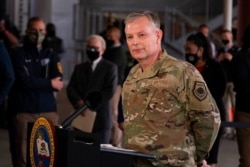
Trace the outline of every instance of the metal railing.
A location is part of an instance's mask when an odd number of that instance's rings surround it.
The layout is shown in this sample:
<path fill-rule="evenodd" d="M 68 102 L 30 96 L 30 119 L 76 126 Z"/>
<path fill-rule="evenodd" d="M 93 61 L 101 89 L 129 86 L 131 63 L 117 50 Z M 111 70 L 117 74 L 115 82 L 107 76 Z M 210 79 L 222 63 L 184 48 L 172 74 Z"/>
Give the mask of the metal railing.
<path fill-rule="evenodd" d="M 178 54 L 183 54 L 184 48 L 184 43 L 187 36 L 191 33 L 195 32 L 200 24 L 205 23 L 213 30 L 223 25 L 223 1 L 211 0 L 205 0 L 205 2 L 200 0 L 185 0 L 180 4 L 175 7 L 154 7 L 154 11 L 158 12 L 160 16 L 162 23 L 162 30 L 164 31 L 163 44 L 173 50 Z M 139 10 L 144 10 L 143 8 L 127 7 L 123 6 L 117 7 L 109 7 L 105 6 L 101 7 L 88 6 L 81 4 L 76 4 L 74 7 L 74 25 L 75 29 L 73 33 L 73 37 L 76 42 L 80 43 L 85 42 L 86 37 L 93 33 L 100 33 L 105 27 L 105 21 L 108 13 L 113 16 L 124 16 L 128 13 L 132 11 Z M 234 2 L 233 17 L 236 17 L 236 9 L 237 11 L 236 0 Z M 122 17 L 119 17 L 121 23 L 123 22 Z"/>

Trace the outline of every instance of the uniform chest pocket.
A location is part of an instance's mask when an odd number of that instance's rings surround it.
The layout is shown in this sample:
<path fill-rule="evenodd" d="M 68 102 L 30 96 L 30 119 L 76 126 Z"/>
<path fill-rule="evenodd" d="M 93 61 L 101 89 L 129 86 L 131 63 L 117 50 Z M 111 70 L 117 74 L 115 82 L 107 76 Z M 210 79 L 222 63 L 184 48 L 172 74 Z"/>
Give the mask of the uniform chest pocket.
<path fill-rule="evenodd" d="M 153 120 L 153 121 L 160 122 L 165 122 L 168 120 L 175 120 L 178 116 L 183 117 L 179 115 L 185 115 L 179 113 L 184 113 L 182 110 L 181 105 L 178 99 L 178 96 L 173 92 L 174 91 L 162 89 L 164 90 L 157 91 L 155 92 L 150 101 L 148 104 L 146 117 L 149 116 L 147 117 Z"/>
<path fill-rule="evenodd" d="M 147 109 L 153 110 L 157 112 L 161 112 L 165 113 L 172 112 L 172 111 L 177 109 L 181 107 L 180 106 L 178 98 L 172 91 L 166 90 L 159 90 L 161 91 L 156 91 L 149 104 L 149 108 Z"/>

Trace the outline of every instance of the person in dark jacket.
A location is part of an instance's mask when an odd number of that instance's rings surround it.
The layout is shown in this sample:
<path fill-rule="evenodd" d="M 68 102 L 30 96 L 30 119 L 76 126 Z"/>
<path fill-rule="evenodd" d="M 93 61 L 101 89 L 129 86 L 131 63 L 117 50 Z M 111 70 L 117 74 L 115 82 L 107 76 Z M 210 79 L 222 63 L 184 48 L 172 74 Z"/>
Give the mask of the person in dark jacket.
<path fill-rule="evenodd" d="M 226 75 L 224 70 L 221 64 L 217 62 L 213 59 L 212 58 L 211 50 L 209 42 L 205 36 L 201 33 L 196 33 L 198 34 L 191 34 L 191 35 L 187 37 L 186 44 L 186 49 L 185 47 L 186 52 L 185 56 L 186 60 L 192 64 L 196 67 L 203 77 L 212 95 L 215 100 L 218 107 L 220 111 L 221 119 L 223 122 L 225 119 L 225 112 L 224 105 L 222 99 L 225 91 L 226 85 Z M 222 129 L 220 129 L 219 133 L 213 146 L 209 153 L 209 157 L 206 160 L 208 164 L 212 167 L 214 167 L 218 160 L 218 155 L 220 140 L 222 133 Z"/>
<path fill-rule="evenodd" d="M 9 55 L 0 37 L 0 74 L 1 72 L 0 79 L 0 104 L 2 104 L 6 96 L 7 96 L 10 89 L 13 83 L 15 78 L 13 68 L 10 60 Z"/>
<path fill-rule="evenodd" d="M 110 100 L 114 94 L 117 83 L 117 69 L 116 65 L 102 58 L 106 47 L 106 43 L 104 39 L 99 35 L 91 35 L 87 41 L 86 51 L 89 61 L 84 62 L 75 66 L 74 70 L 67 87 L 67 95 L 71 103 L 76 109 L 84 105 L 85 103 L 84 99 L 93 91 L 99 91 L 102 95 L 103 100 L 100 105 L 100 107 L 95 111 L 97 112 L 92 132 L 100 135 L 100 142 L 103 144 L 109 144 L 110 137 L 111 133 L 112 123 L 112 114 L 110 108 Z M 92 112 L 89 108 L 82 113 L 85 115 L 89 112 Z"/>
<path fill-rule="evenodd" d="M 59 37 L 57 36 L 56 31 L 56 26 L 52 23 L 48 23 L 46 26 L 46 34 L 45 38 L 43 42 L 43 47 L 50 48 L 50 49 L 58 54 L 61 59 L 61 55 L 64 51 L 63 44 L 63 40 Z"/>
<path fill-rule="evenodd" d="M 12 51 L 11 50 L 17 46 L 18 46 L 19 42 L 19 32 L 15 25 L 10 21 L 7 15 L 2 12 L 4 11 L 0 11 L 0 37 L 8 54 Z M 0 126 L 4 128 L 7 128 L 7 116 L 6 105 L 7 99 L 3 99 L 5 100 L 0 103 Z M 4 66 L 1 67 L 4 68 Z M 6 62 L 1 62 L 4 63 Z M 2 77 L 4 77 L 3 75 Z"/>
<path fill-rule="evenodd" d="M 28 22 L 23 46 L 15 49 L 11 55 L 12 62 L 16 79 L 9 94 L 8 101 L 8 113 L 11 114 L 11 119 L 9 132 L 13 135 L 10 140 L 10 144 L 15 146 L 16 150 L 16 161 L 14 166 L 22 167 L 26 167 L 27 132 L 27 122 L 34 122 L 38 117 L 43 116 L 52 121 L 57 126 L 59 119 L 57 112 L 56 100 L 54 96 L 54 91 L 59 91 L 63 88 L 62 73 L 62 67 L 58 56 L 48 49 L 42 48 L 42 42 L 46 33 L 45 28 L 45 23 L 41 18 L 35 17 L 31 17 Z"/>
<path fill-rule="evenodd" d="M 19 42 L 20 35 L 20 31 L 17 28 L 9 19 L 5 14 L 1 14 L 0 12 L 0 35 L 1 35 L 6 48 L 9 53 L 13 48 L 14 48 L 18 46 Z"/>
<path fill-rule="evenodd" d="M 250 123 L 250 68 L 250 24 L 245 30 L 245 31 L 242 38 L 243 45 L 233 58 L 231 62 L 232 78 L 234 86 L 234 90 L 236 93 L 236 97 L 235 114 L 234 121 L 248 123 Z M 250 139 L 250 128 L 236 128 L 236 135 L 238 147 L 239 154 L 240 156 L 239 163 L 239 167 L 246 167 L 250 166 L 250 153 L 249 155 L 250 145 L 249 141 Z"/>
<path fill-rule="evenodd" d="M 233 35 L 231 31 L 225 29 L 224 31 L 223 29 L 220 35 L 223 45 L 224 46 L 218 49 L 217 54 L 216 60 L 221 63 L 226 73 L 227 84 L 223 99 L 224 104 L 226 113 L 226 121 L 234 121 L 231 119 L 233 119 L 231 114 L 234 113 L 235 105 L 235 93 L 233 90 L 234 85 L 233 85 L 231 73 L 231 59 L 232 61 L 234 55 L 237 53 L 238 49 L 238 48 L 233 42 Z M 225 130 L 223 137 L 233 138 L 234 136 L 234 128 L 228 127 L 226 127 Z"/>
<path fill-rule="evenodd" d="M 116 88 L 115 93 L 111 100 L 111 107 L 113 118 L 112 122 L 113 122 L 111 138 L 111 144 L 115 146 L 122 147 L 122 128 L 123 122 L 118 122 L 118 116 L 122 114 L 123 114 L 121 109 L 119 112 L 119 102 L 121 99 L 121 91 L 123 82 L 125 78 L 125 71 L 127 64 L 127 59 L 126 52 L 121 42 L 121 31 L 120 29 L 116 27 L 111 27 L 107 32 L 107 43 L 108 43 L 106 51 L 103 57 L 117 65 L 118 71 L 118 84 Z"/>

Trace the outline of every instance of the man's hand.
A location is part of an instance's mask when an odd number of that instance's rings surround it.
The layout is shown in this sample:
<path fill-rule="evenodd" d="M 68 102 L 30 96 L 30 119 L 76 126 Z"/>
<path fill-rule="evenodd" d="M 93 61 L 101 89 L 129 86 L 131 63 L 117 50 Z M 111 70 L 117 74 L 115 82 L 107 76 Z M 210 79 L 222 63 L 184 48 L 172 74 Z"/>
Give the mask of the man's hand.
<path fill-rule="evenodd" d="M 202 166 L 200 167 L 211 167 L 211 166 L 207 164 L 206 160 L 203 160 L 202 162 Z"/>
<path fill-rule="evenodd" d="M 55 89 L 59 91 L 63 88 L 63 82 L 61 78 L 62 77 L 57 77 L 52 79 L 51 78 L 52 87 Z"/>
<path fill-rule="evenodd" d="M 83 100 L 79 100 L 77 103 L 77 108 L 78 108 L 84 105 L 84 101 Z"/>
<path fill-rule="evenodd" d="M 5 36 L 9 42 L 10 46 L 10 47 L 14 48 L 15 47 L 19 44 L 19 41 L 17 37 L 11 32 L 6 29 L 5 24 L 5 20 L 3 19 L 1 20 L 0 21 L 0 38 L 4 38 L 2 37 Z"/>
<path fill-rule="evenodd" d="M 224 53 L 220 53 L 217 57 L 216 60 L 219 62 L 223 61 L 225 58 Z"/>
<path fill-rule="evenodd" d="M 86 108 L 81 114 L 82 116 L 86 116 L 89 112 L 93 112 L 88 108 Z M 79 100 L 77 103 L 77 107 L 79 108 L 83 106 L 84 105 L 84 101 L 83 100 Z"/>
<path fill-rule="evenodd" d="M 120 122 L 119 125 L 118 125 L 121 130 L 124 131 L 124 122 Z"/>
<path fill-rule="evenodd" d="M 88 108 L 86 108 L 81 114 L 82 116 L 86 116 L 88 113 L 93 112 Z"/>
<path fill-rule="evenodd" d="M 5 28 L 4 24 L 4 20 L 1 20 L 0 23 L 0 41 L 2 42 L 4 35 Z"/>
<path fill-rule="evenodd" d="M 5 20 L 3 18 L 0 22 L 0 32 L 4 32 L 5 30 Z"/>
<path fill-rule="evenodd" d="M 230 61 L 231 61 L 233 57 L 232 54 L 227 52 L 227 53 L 224 54 L 224 58 Z"/>

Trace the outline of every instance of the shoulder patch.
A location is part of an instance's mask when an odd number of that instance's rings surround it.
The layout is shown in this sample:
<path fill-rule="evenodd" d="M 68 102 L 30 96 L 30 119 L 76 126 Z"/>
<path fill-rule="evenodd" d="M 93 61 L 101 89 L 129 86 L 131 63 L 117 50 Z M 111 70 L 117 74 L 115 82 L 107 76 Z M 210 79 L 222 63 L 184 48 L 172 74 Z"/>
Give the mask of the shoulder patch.
<path fill-rule="evenodd" d="M 196 81 L 194 85 L 193 92 L 194 96 L 199 100 L 201 101 L 205 99 L 206 98 L 208 93 L 204 82 L 200 82 Z"/>
<path fill-rule="evenodd" d="M 60 62 L 57 62 L 57 67 L 58 71 L 62 74 L 63 73 L 62 66 Z"/>

